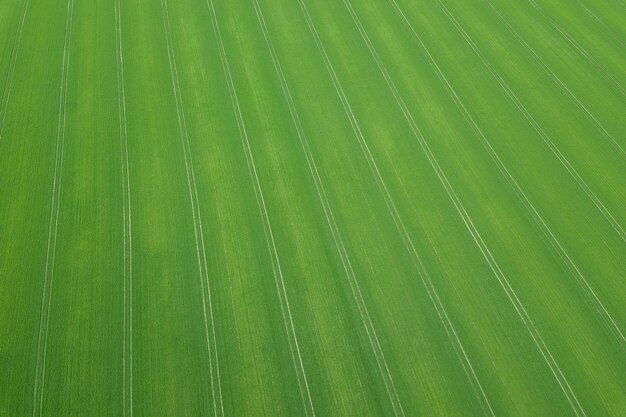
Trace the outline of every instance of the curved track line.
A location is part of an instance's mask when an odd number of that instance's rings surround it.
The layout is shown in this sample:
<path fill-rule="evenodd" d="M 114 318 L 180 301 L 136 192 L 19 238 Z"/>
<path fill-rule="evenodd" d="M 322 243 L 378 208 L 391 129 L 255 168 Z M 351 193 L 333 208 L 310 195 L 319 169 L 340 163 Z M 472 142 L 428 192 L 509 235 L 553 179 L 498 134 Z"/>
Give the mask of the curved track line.
<path fill-rule="evenodd" d="M 626 341 L 621 330 L 612 316 L 608 311 L 571 257 L 567 252 L 562 244 L 546 222 L 535 206 L 501 159 L 482 130 L 471 115 L 464 104 L 431 54 L 427 47 L 395 0 L 389 0 L 392 4 L 398 15 L 405 24 L 414 38 L 424 51 L 431 66 L 434 70 L 461 112 L 480 139 L 482 144 L 502 174 L 516 194 L 542 232 L 544 236 L 556 251 L 563 262 L 567 265 L 570 272 L 582 287 L 591 297 L 590 301 L 603 321 L 621 344 Z"/>
<path fill-rule="evenodd" d="M 340 99 L 349 121 L 374 177 L 392 218 L 415 267 L 448 337 L 452 345 L 479 403 L 485 414 L 494 415 L 492 408 L 484 392 L 473 367 L 456 331 L 420 257 L 382 177 L 375 161 L 354 114 L 336 73 L 307 8 L 302 0 L 298 0 L 310 31 L 321 55 L 336 92 Z"/>
<path fill-rule="evenodd" d="M 521 319 L 547 364 L 551 370 L 576 415 L 586 415 L 575 394 L 532 320 L 500 267 L 479 232 L 438 163 L 406 105 L 389 74 L 364 30 L 360 27 L 360 31 L 371 53 L 395 98 L 420 145 L 427 156 L 432 166 L 475 242 L 484 256 L 497 279 Z M 438 0 L 437 2 L 450 18 L 451 16 L 447 8 Z M 352 14 L 356 24 L 361 26 L 356 15 Z"/>
<path fill-rule="evenodd" d="M 507 28 L 507 29 L 526 50 L 531 54 L 544 70 L 549 75 L 565 94 L 569 96 L 574 102 L 589 118 L 604 137 L 609 140 L 609 141 L 617 151 L 621 153 L 623 158 L 626 154 L 626 152 L 615 139 L 590 111 L 573 93 L 561 79 L 550 68 L 545 62 L 537 53 L 512 26 L 508 21 L 496 8 L 491 1 L 487 0 L 486 1 L 498 18 Z"/>
<path fill-rule="evenodd" d="M 167 0 L 161 0 L 164 27 L 168 52 L 168 57 L 173 90 L 175 98 L 181 142 L 183 149 L 188 189 L 192 212 L 196 250 L 201 288 L 206 341 L 209 364 L 213 409 L 214 416 L 224 415 L 224 411 L 219 368 L 219 358 L 218 354 L 215 327 L 206 253 L 200 208 L 193 164 L 184 109 L 181 95 L 180 86 L 173 46 L 169 13 L 167 6 Z M 217 384 L 216 389 L 214 379 L 213 358 L 215 362 L 215 369 Z M 207 299 L 209 308 L 209 321 L 207 317 Z M 207 293 L 205 297 L 205 283 L 203 275 L 206 281 Z M 209 342 L 211 334 L 213 343 Z"/>
<path fill-rule="evenodd" d="M 405 416 L 393 378 L 386 360 L 376 331 L 358 282 L 333 213 L 313 155 L 301 122 L 281 65 L 273 45 L 265 20 L 263 13 L 257 0 L 252 1 L 269 51 L 272 59 L 275 71 L 279 79 L 284 97 L 288 105 L 292 121 L 296 129 L 302 149 L 307 161 L 308 170 L 315 184 L 317 196 L 322 206 L 338 254 L 342 263 L 343 268 L 346 275 L 371 347 L 374 353 L 380 373 L 395 414 Z"/>
<path fill-rule="evenodd" d="M 52 190 L 52 200 L 48 232 L 48 238 L 46 254 L 46 262 L 44 276 L 38 337 L 32 413 L 34 417 L 43 415 L 43 409 L 46 361 L 53 279 L 59 220 L 61 183 L 62 179 L 65 132 L 67 100 L 67 94 L 69 63 L 71 42 L 71 33 L 73 13 L 73 0 L 67 0 L 67 15 L 65 35 L 58 115 L 54 175 Z"/>
<path fill-rule="evenodd" d="M 266 240 L 272 261 L 273 274 L 279 298 L 284 325 L 287 332 L 292 358 L 296 372 L 305 415 L 315 417 L 315 411 L 296 333 L 279 257 L 270 220 L 250 144 L 247 131 L 230 68 L 213 0 L 207 0 L 207 4 L 219 48 L 220 58 L 227 83 L 232 106 L 236 117 L 241 141 L 243 146 L 249 173 L 254 187 L 259 213 L 263 221 L 263 226 Z"/>
<path fill-rule="evenodd" d="M 581 189 L 594 204 L 621 239 L 626 242 L 626 234 L 621 225 L 603 203 L 596 195 L 574 167 L 537 122 L 507 83 L 498 73 L 493 66 L 483 55 L 478 47 L 459 22 L 439 0 L 437 0 L 443 10 L 458 31 L 502 89 L 546 145 L 572 177 Z"/>

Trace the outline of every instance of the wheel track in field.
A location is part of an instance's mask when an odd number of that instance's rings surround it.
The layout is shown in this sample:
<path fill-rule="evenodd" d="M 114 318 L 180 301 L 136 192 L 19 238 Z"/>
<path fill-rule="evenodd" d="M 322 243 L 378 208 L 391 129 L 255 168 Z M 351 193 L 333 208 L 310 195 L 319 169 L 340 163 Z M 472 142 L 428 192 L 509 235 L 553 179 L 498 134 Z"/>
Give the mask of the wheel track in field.
<path fill-rule="evenodd" d="M 396 389 L 395 384 L 376 331 L 347 251 L 341 233 L 337 224 L 314 158 L 301 122 L 281 65 L 271 39 L 262 10 L 257 0 L 253 0 L 253 5 L 269 52 L 273 63 L 275 72 L 280 82 L 284 98 L 288 105 L 291 118 L 296 131 L 304 154 L 306 158 L 309 172 L 314 182 L 318 198 L 320 202 L 338 254 L 351 289 L 352 294 L 357 306 L 363 326 L 366 332 L 370 346 L 376 359 L 379 372 L 381 376 L 390 401 L 396 416 L 405 416 L 403 408 Z"/>
<path fill-rule="evenodd" d="M 54 174 L 52 189 L 52 199 L 48 232 L 45 267 L 42 292 L 40 319 L 38 335 L 36 365 L 34 382 L 32 415 L 35 417 L 43 415 L 43 410 L 45 379 L 47 347 L 53 282 L 60 209 L 60 197 L 62 178 L 66 117 L 68 77 L 74 0 L 67 0 L 67 14 L 64 45 L 57 128 Z"/>
<path fill-rule="evenodd" d="M 616 35 L 612 30 L 606 23 L 606 22 L 599 17 L 586 6 L 581 2 L 577 0 L 577 2 L 585 12 L 589 16 L 593 19 L 597 21 L 600 25 L 604 27 L 607 33 L 617 42 L 624 47 L 626 47 L 626 42 Z"/>
<path fill-rule="evenodd" d="M 567 267 L 570 273 L 590 298 L 590 301 L 600 318 L 622 346 L 624 341 L 623 334 L 616 321 L 609 312 L 583 274 L 556 235 L 551 229 L 543 217 L 501 159 L 480 127 L 471 115 L 424 43 L 400 7 L 395 0 L 389 0 L 400 18 L 405 24 L 414 38 L 424 51 L 431 66 L 455 103 L 481 141 L 483 146 L 519 199 L 540 229 L 544 237 L 558 254 L 561 260 Z"/>
<path fill-rule="evenodd" d="M 475 242 L 523 323 L 547 364 L 565 396 L 577 416 L 587 416 L 585 412 L 560 367 L 553 356 L 524 306 L 480 234 L 456 193 L 443 172 L 411 114 L 384 65 L 351 6 L 348 0 L 343 0 L 349 11 L 376 63 L 387 83 L 420 145 L 427 156 L 432 166 Z M 450 18 L 447 7 L 437 0 L 437 2 Z"/>
<path fill-rule="evenodd" d="M 533 0 L 527 0 L 547 22 L 561 34 L 569 44 L 573 46 L 575 50 L 605 76 L 606 80 L 613 84 L 616 89 L 618 89 L 622 96 L 626 98 L 626 90 L 616 78 L 606 70 L 604 66 L 601 64 L 592 56 L 588 52 L 583 46 L 578 43 L 574 37 L 568 32 L 555 20 L 546 14 L 543 8 Z"/>
<path fill-rule="evenodd" d="M 180 86 L 172 39 L 169 12 L 167 6 L 167 0 L 161 0 L 163 23 L 166 39 L 169 65 L 176 105 L 179 130 L 184 157 L 188 189 L 194 225 L 194 233 L 202 296 L 203 314 L 209 366 L 213 411 L 214 417 L 224 416 L 224 410 L 220 376 L 219 362 L 211 292 L 203 228 L 194 169 L 184 108 L 181 95 Z M 207 300 L 209 313 L 207 318 Z M 205 280 L 207 288 L 205 297 Z M 212 337 L 213 343 L 209 341 Z M 214 354 L 215 365 L 213 362 Z M 214 371 L 216 376 L 214 379 Z"/>
<path fill-rule="evenodd" d="M 0 145 L 2 142 L 5 126 L 7 112 L 11 94 L 16 66 L 20 48 L 23 30 L 28 8 L 31 0 L 25 0 L 24 5 L 16 31 L 15 39 L 11 53 L 11 56 L 9 64 L 9 70 L 5 82 L 5 88 L 3 92 L 2 100 L 0 103 Z"/>
<path fill-rule="evenodd" d="M 599 131 L 621 155 L 622 159 L 626 155 L 626 151 L 621 146 L 602 124 L 591 112 L 573 93 L 561 79 L 545 62 L 520 34 L 512 26 L 508 21 L 498 10 L 490 0 L 485 0 L 498 18 L 505 26 L 509 33 L 513 35 L 521 46 L 532 55 L 542 68 L 553 80 L 556 83 L 563 93 L 570 97 L 573 102 L 583 111 L 596 127 Z"/>
<path fill-rule="evenodd" d="M 452 345 L 479 403 L 485 414 L 495 416 L 494 412 L 478 378 L 473 366 L 440 298 L 418 252 L 411 238 L 384 181 L 354 114 L 329 57 L 318 33 L 307 7 L 302 0 L 298 1 L 310 31 L 321 54 L 327 71 L 332 81 L 335 90 L 339 97 L 353 131 L 362 150 L 387 206 L 389 212 L 408 252 L 414 267 L 415 267 L 448 337 Z"/>
<path fill-rule="evenodd" d="M 551 151 L 567 171 L 581 189 L 593 203 L 613 229 L 624 242 L 626 242 L 626 234 L 621 225 L 603 203 L 596 195 L 586 182 L 535 119 L 503 78 L 498 73 L 493 66 L 484 56 L 478 47 L 459 22 L 441 2 L 437 0 L 446 15 L 489 72 L 497 82 L 505 93 L 535 131 L 543 142 Z"/>
<path fill-rule="evenodd" d="M 258 175 L 247 132 L 230 68 L 213 0 L 206 0 L 217 41 L 221 62 L 226 80 L 232 105 L 237 121 L 240 139 L 244 150 L 247 166 L 254 190 L 260 216 L 261 216 L 267 245 L 270 253 L 275 284 L 279 298 L 283 321 L 288 337 L 289 345 L 296 374 L 303 407 L 306 416 L 316 417 L 315 410 L 304 366 L 287 293 L 273 232 L 267 209 L 263 192 Z"/>
<path fill-rule="evenodd" d="M 122 202 L 123 234 L 124 240 L 123 249 L 124 253 L 123 278 L 123 336 L 122 359 L 122 415 L 133 417 L 133 313 L 132 298 L 133 294 L 132 245 L 132 220 L 130 179 L 127 126 L 126 101 L 125 89 L 123 55 L 121 5 L 121 0 L 115 0 L 116 42 L 116 59 L 120 145 L 120 153 L 122 188 Z"/>

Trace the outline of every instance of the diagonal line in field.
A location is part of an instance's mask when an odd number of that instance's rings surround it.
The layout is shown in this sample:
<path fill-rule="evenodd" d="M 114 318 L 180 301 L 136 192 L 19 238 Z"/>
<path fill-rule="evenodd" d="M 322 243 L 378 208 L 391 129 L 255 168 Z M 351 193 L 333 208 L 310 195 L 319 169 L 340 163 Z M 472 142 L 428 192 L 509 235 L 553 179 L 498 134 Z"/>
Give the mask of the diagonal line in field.
<path fill-rule="evenodd" d="M 550 76 L 563 92 L 571 98 L 574 102 L 591 120 L 605 138 L 609 140 L 613 147 L 622 154 L 622 158 L 626 155 L 626 151 L 621 146 L 607 130 L 590 111 L 574 94 L 554 71 L 553 72 L 545 62 L 520 34 L 516 31 L 508 21 L 497 9 L 491 1 L 485 0 L 501 22 L 506 26 L 508 30 L 525 49 L 531 54 L 544 70 Z"/>
<path fill-rule="evenodd" d="M 18 25 L 13 46 L 9 65 L 9 69 L 5 83 L 5 88 L 3 92 L 2 100 L 0 103 L 0 143 L 2 142 L 6 119 L 13 83 L 16 66 L 20 48 L 24 24 L 30 2 L 30 0 L 25 0 L 24 5 Z"/>
<path fill-rule="evenodd" d="M 534 118 L 525 106 L 506 82 L 498 73 L 493 66 L 483 55 L 478 47 L 459 22 L 440 1 L 439 3 L 442 9 L 458 31 L 502 89 L 546 145 L 557 158 L 587 196 L 594 204 L 621 239 L 626 242 L 626 234 L 621 225 L 600 199 L 596 195 L 569 161 Z"/>
<path fill-rule="evenodd" d="M 542 232 L 545 237 L 559 255 L 561 259 L 567 266 L 570 272 L 582 287 L 591 297 L 591 302 L 602 319 L 606 324 L 611 332 L 615 333 L 620 343 L 624 343 L 623 333 L 612 316 L 601 301 L 594 290 L 552 230 L 501 159 L 482 130 L 472 116 L 422 40 L 400 7 L 395 0 L 389 0 L 399 16 L 424 52 L 431 66 L 434 70 L 461 112 L 475 132 L 486 150 L 502 174 L 505 178 Z"/>
<path fill-rule="evenodd" d="M 181 95 L 180 86 L 172 40 L 169 12 L 167 6 L 167 0 L 161 0 L 164 27 L 168 52 L 168 57 L 173 90 L 175 98 L 181 142 L 183 150 L 188 189 L 192 212 L 197 257 L 202 295 L 203 315 L 209 363 L 211 389 L 212 393 L 213 413 L 215 417 L 224 415 L 223 401 L 221 387 L 219 364 L 212 300 L 208 271 L 208 267 L 202 222 L 195 175 L 184 108 Z M 215 372 L 213 366 L 213 355 L 215 362 Z M 209 313 L 207 318 L 207 300 Z M 207 288 L 205 297 L 205 280 Z M 211 336 L 214 343 L 209 342 Z M 216 377 L 214 382 L 214 372 Z"/>
<path fill-rule="evenodd" d="M 220 57 L 227 83 L 231 102 L 237 121 L 240 139 L 243 146 L 249 173 L 252 181 L 258 206 L 259 213 L 262 219 L 267 246 L 271 256 L 273 273 L 276 287 L 278 293 L 283 321 L 288 335 L 288 339 L 304 410 L 306 416 L 312 415 L 312 417 L 316 415 L 307 379 L 287 293 L 280 262 L 270 220 L 250 144 L 247 131 L 230 68 L 213 0 L 206 0 L 217 41 Z"/>
<path fill-rule="evenodd" d="M 506 276 L 495 259 L 489 248 L 484 241 L 478 229 L 469 215 L 437 161 L 399 92 L 355 13 L 347 0 L 344 0 L 370 52 L 403 113 L 421 147 L 427 156 L 430 163 L 437 175 L 475 242 L 489 265 L 491 269 L 532 338 L 547 364 L 551 370 L 576 415 L 586 415 L 575 394 L 532 320 L 521 301 L 510 284 Z M 438 0 L 437 2 L 443 10 L 448 9 Z"/>
<path fill-rule="evenodd" d="M 475 372 L 474 368 L 439 296 L 416 248 L 381 175 L 377 165 L 358 123 L 336 73 L 307 8 L 302 0 L 298 0 L 307 24 L 322 57 L 328 73 L 332 81 L 334 88 L 340 99 L 344 110 L 370 168 L 376 180 L 379 190 L 383 196 L 389 212 L 392 218 L 422 282 L 450 341 L 481 407 L 486 414 L 494 415 L 493 411 Z"/>
<path fill-rule="evenodd" d="M 588 15 L 598 22 L 602 26 L 604 27 L 605 31 L 619 43 L 623 46 L 626 46 L 626 42 L 612 32 L 608 25 L 601 19 L 597 15 L 581 2 L 577 0 L 577 2 L 585 12 Z"/>
<path fill-rule="evenodd" d="M 71 42 L 71 33 L 73 13 L 73 0 L 67 0 L 67 15 L 64 45 L 58 115 L 54 172 L 54 176 L 52 188 L 52 200 L 48 232 L 47 250 L 42 292 L 40 319 L 38 334 L 37 350 L 32 413 L 33 417 L 43 415 L 44 388 L 45 380 L 47 345 L 48 338 L 54 269 L 59 220 L 61 183 L 62 177 L 66 119 L 67 97 L 69 63 Z"/>
<path fill-rule="evenodd" d="M 574 47 L 582 57 L 583 57 L 600 71 L 608 81 L 612 83 L 620 92 L 624 96 L 626 96 L 626 90 L 617 79 L 606 70 L 604 66 L 599 63 L 594 57 L 590 55 L 586 49 L 576 41 L 577 40 L 557 22 L 545 13 L 544 9 L 534 0 L 527 0 L 562 36 L 566 39 L 568 43 Z"/>
<path fill-rule="evenodd" d="M 345 272 L 371 347 L 374 352 L 379 370 L 384 383 L 395 414 L 405 416 L 389 367 L 387 363 L 375 328 L 362 293 L 338 226 L 333 213 L 313 155 L 303 128 L 281 65 L 273 45 L 262 10 L 257 0 L 252 0 L 274 67 L 275 71 L 278 77 L 285 100 L 288 105 L 292 121 L 296 129 L 301 146 L 306 158 L 309 172 L 314 181 L 317 195 L 322 207 L 338 253 Z"/>

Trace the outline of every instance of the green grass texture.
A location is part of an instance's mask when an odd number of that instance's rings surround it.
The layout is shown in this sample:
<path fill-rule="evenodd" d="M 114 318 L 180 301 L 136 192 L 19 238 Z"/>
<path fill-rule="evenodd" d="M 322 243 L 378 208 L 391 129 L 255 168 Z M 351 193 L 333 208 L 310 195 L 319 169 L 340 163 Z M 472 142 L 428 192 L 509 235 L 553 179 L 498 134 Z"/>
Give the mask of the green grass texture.
<path fill-rule="evenodd" d="M 626 410 L 626 10 L 620 0 L 7 0 L 0 2 L 0 417 L 506 417 L 624 417 Z"/>

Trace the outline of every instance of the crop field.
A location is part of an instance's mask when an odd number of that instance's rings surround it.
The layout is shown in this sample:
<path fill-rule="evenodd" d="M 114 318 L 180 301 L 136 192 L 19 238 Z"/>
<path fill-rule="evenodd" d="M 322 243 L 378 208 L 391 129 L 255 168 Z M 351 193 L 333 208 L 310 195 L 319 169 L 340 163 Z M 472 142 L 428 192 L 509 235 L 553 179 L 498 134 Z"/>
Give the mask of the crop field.
<path fill-rule="evenodd" d="M 0 5 L 0 417 L 281 417 L 626 416 L 626 9 L 622 0 L 1 0 Z"/>

